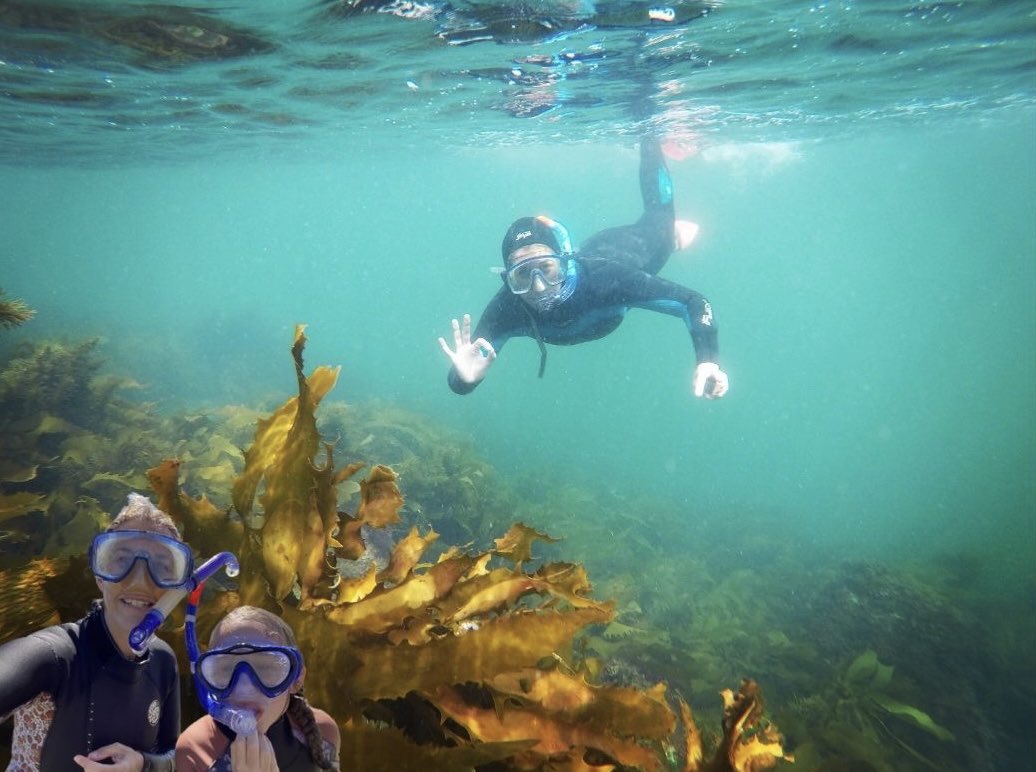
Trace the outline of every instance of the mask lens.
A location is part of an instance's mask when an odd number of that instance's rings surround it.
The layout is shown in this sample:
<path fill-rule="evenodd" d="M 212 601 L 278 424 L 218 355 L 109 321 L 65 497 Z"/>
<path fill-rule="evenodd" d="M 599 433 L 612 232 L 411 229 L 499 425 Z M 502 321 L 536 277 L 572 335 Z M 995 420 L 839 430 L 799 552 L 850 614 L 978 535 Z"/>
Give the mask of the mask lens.
<path fill-rule="evenodd" d="M 297 650 L 290 647 L 259 647 L 240 645 L 225 649 L 210 650 L 198 660 L 198 672 L 208 688 L 222 697 L 229 695 L 237 681 L 244 675 L 248 675 L 255 686 L 268 696 L 272 697 L 284 692 L 298 677 L 301 666 L 301 656 Z"/>
<path fill-rule="evenodd" d="M 193 559 L 188 546 L 172 538 L 151 532 L 126 530 L 107 532 L 96 536 L 92 543 L 90 553 L 91 569 L 97 577 L 110 582 L 120 582 L 128 576 L 137 560 L 144 559 L 153 582 L 160 587 L 167 588 L 181 586 L 187 582 L 193 570 Z"/>
<path fill-rule="evenodd" d="M 522 294 L 529 291 L 532 287 L 537 274 L 546 286 L 555 286 L 561 283 L 564 277 L 562 259 L 554 254 L 545 256 L 529 258 L 514 265 L 505 272 L 508 285 L 512 292 L 516 294 Z"/>

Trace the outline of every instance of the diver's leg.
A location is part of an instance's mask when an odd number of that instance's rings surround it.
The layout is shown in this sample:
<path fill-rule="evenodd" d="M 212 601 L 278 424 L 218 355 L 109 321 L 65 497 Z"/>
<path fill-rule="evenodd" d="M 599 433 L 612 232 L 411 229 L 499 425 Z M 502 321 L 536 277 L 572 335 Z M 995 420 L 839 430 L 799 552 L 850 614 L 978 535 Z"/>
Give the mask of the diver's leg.
<path fill-rule="evenodd" d="M 644 137 L 640 145 L 640 184 L 644 209 L 644 213 L 635 225 L 644 241 L 646 252 L 643 269 L 651 273 L 657 273 L 665 264 L 677 243 L 677 235 L 672 183 L 659 140 L 655 137 Z"/>
<path fill-rule="evenodd" d="M 581 245 L 580 253 L 627 263 L 653 274 L 661 269 L 676 246 L 687 246 L 696 233 L 696 226 L 688 222 L 687 227 L 677 228 L 676 224 L 671 181 L 659 141 L 653 138 L 644 138 L 640 151 L 641 159 L 639 177 L 645 211 L 636 223 L 607 229 L 594 234 Z"/>

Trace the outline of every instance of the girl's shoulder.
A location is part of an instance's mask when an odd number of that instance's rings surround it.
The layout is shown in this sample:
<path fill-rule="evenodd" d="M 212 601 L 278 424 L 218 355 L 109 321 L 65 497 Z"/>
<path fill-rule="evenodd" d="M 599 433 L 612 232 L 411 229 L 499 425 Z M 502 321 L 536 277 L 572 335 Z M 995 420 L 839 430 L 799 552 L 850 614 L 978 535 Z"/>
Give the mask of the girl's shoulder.
<path fill-rule="evenodd" d="M 330 743 L 337 749 L 340 743 L 340 731 L 336 721 L 326 712 L 318 708 L 313 707 L 312 710 L 316 724 L 322 737 L 325 741 Z"/>
<path fill-rule="evenodd" d="M 179 772 L 209 772 L 230 746 L 230 740 L 220 731 L 211 716 L 206 715 L 195 721 L 182 732 L 177 741 L 175 755 L 175 769 Z"/>

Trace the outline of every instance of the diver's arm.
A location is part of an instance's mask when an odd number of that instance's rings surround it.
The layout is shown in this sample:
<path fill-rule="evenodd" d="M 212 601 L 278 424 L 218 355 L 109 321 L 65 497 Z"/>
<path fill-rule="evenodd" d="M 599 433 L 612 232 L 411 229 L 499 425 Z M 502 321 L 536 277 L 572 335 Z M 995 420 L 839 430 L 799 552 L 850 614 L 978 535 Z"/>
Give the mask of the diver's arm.
<path fill-rule="evenodd" d="M 698 363 L 709 362 L 718 363 L 718 332 L 709 301 L 702 294 L 683 286 L 643 272 L 630 270 L 624 280 L 613 282 L 613 286 L 621 287 L 621 297 L 617 299 L 625 305 L 642 308 L 668 314 L 683 319 L 691 336 Z"/>
<path fill-rule="evenodd" d="M 696 356 L 696 363 L 691 382 L 691 392 L 697 398 L 716 399 L 723 397 L 729 389 L 729 378 L 718 364 L 718 333 L 714 322 L 711 305 L 703 295 L 695 291 L 657 277 L 645 275 L 640 283 L 641 297 L 630 300 L 630 305 L 673 315 L 683 319 L 690 332 Z"/>
<path fill-rule="evenodd" d="M 4 717 L 17 708 L 44 692 L 55 694 L 61 683 L 60 663 L 54 649 L 38 635 L 30 635 L 7 642 L 0 649 L 0 717 Z"/>
<path fill-rule="evenodd" d="M 175 749 L 161 754 L 143 753 L 144 762 L 141 772 L 174 772 L 175 768 Z"/>

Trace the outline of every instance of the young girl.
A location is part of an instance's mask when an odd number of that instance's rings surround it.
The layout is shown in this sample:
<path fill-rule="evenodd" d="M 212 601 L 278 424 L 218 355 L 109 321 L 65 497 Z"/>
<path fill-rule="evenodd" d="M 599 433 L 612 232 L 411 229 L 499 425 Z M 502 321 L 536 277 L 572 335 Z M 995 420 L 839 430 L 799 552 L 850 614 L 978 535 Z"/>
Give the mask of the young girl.
<path fill-rule="evenodd" d="M 175 657 L 169 646 L 156 638 L 140 656 L 130 648 L 129 634 L 167 590 L 185 585 L 193 572 L 192 550 L 182 542 L 172 520 L 143 496 L 130 493 L 129 502 L 105 532 L 94 537 L 90 549 L 90 564 L 103 599 L 79 622 L 53 626 L 0 646 L 0 716 L 14 711 L 15 721 L 10 771 L 23 772 L 34 770 L 104 770 L 108 772 L 172 772 L 173 751 L 180 724 L 179 681 Z"/>
<path fill-rule="evenodd" d="M 213 702 L 223 708 L 251 713 L 256 717 L 255 733 L 238 734 L 209 715 L 197 720 L 182 733 L 176 745 L 175 759 L 177 772 L 312 772 L 319 769 L 338 769 L 340 734 L 335 721 L 324 711 L 311 708 L 301 693 L 305 669 L 293 632 L 280 616 L 256 607 L 242 606 L 228 613 L 213 630 L 208 651 L 198 658 L 196 672 L 199 688 L 205 688 Z"/>

